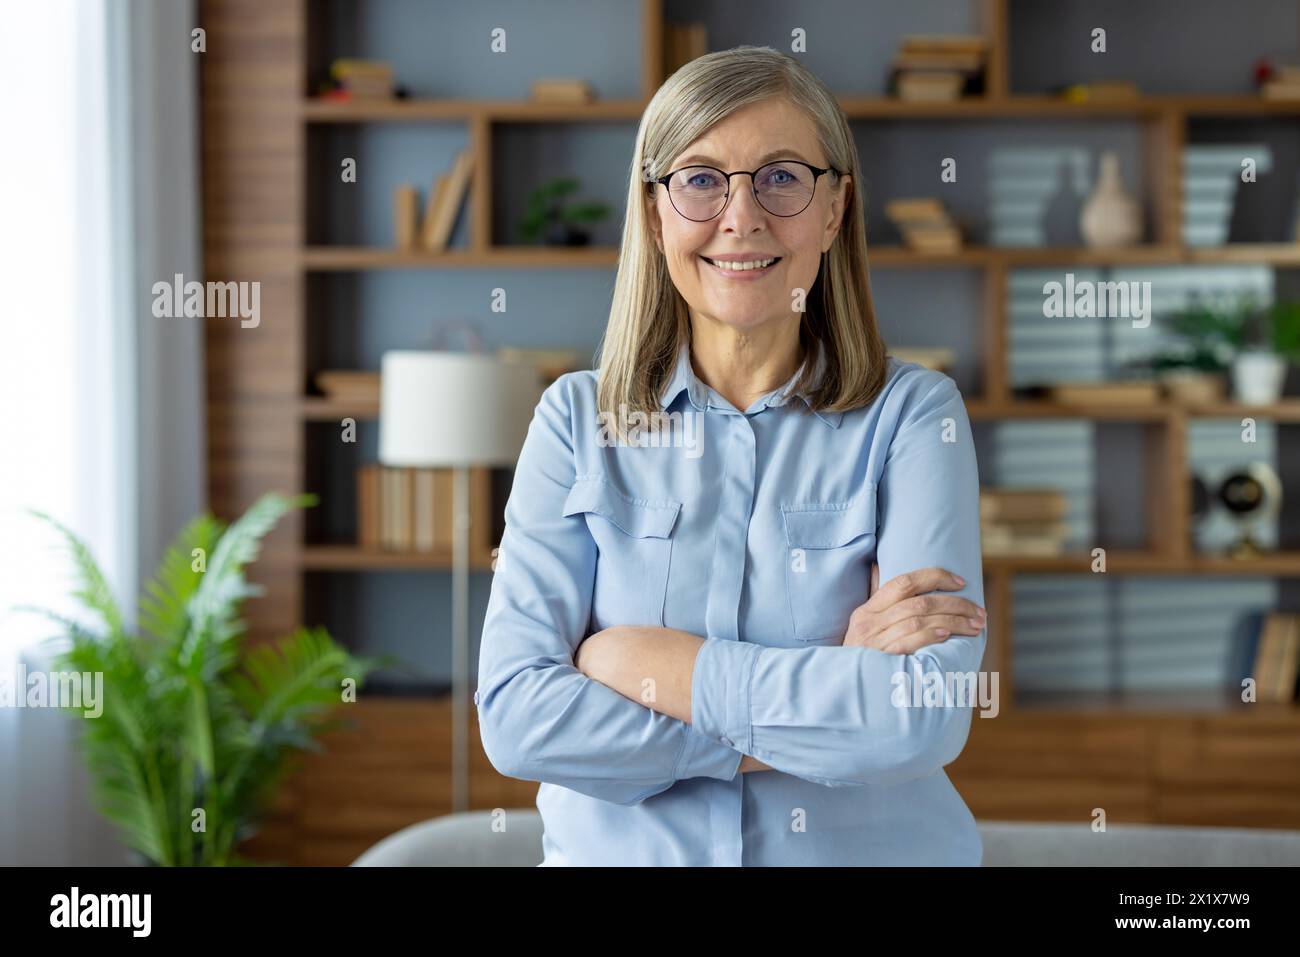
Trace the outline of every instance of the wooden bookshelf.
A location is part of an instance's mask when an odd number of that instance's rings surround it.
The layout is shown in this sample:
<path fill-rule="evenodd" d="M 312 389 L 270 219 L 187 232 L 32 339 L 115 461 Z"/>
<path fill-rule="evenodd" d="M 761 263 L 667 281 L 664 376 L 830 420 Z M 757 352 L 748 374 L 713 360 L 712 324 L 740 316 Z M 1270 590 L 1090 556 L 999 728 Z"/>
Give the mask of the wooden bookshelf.
<path fill-rule="evenodd" d="M 265 317 L 258 331 L 210 322 L 207 327 L 209 498 L 216 513 L 229 518 L 266 490 L 311 490 L 306 435 L 314 423 L 375 419 L 378 403 L 345 403 L 307 394 L 309 338 L 322 333 L 309 314 L 310 291 L 324 274 L 389 270 L 613 269 L 618 251 L 610 246 L 564 249 L 496 245 L 492 232 L 494 130 L 505 124 L 636 123 L 662 78 L 663 0 L 640 0 L 640 96 L 571 106 L 468 98 L 341 103 L 308 97 L 311 20 L 321 12 L 315 0 L 209 0 L 202 6 L 210 52 L 202 59 L 203 234 L 207 279 L 261 279 Z M 1112 820 L 1300 827 L 1300 748 L 1297 709 L 1236 706 L 1232 701 L 1194 691 L 1126 697 L 1060 695 L 1041 700 L 1016 695 L 1012 579 L 1027 574 L 1090 573 L 1090 556 L 985 557 L 985 596 L 990 609 L 989 666 L 1002 675 L 1002 714 L 994 721 L 976 719 L 962 757 L 947 770 L 978 817 L 1081 820 L 1106 805 Z M 1190 553 L 1187 543 L 1186 431 L 1191 420 L 1245 416 L 1300 424 L 1300 400 L 1258 408 L 1224 402 L 1195 409 L 1164 404 L 1140 407 L 1066 406 L 1013 400 L 1008 375 L 1007 282 L 1010 269 L 1024 267 L 1255 264 L 1300 269 L 1300 242 L 1185 247 L 1182 240 L 1183 149 L 1192 122 L 1206 117 L 1286 122 L 1300 116 L 1300 103 L 1264 100 L 1253 95 L 1149 95 L 1126 101 L 1075 103 L 1042 95 L 1021 95 L 1009 90 L 1008 0 L 979 0 L 980 22 L 991 43 L 985 95 L 948 103 L 914 103 L 873 95 L 840 97 L 851 121 L 1034 122 L 1136 121 L 1140 134 L 1153 227 L 1148 242 L 1125 250 L 969 246 L 951 254 L 923 255 L 901 247 L 873 244 L 868 254 L 873 269 L 973 269 L 981 273 L 982 392 L 966 396 L 971 418 L 978 423 L 1057 417 L 1133 424 L 1148 430 L 1147 512 L 1153 525 L 1148 548 L 1107 551 L 1108 574 L 1252 575 L 1300 580 L 1300 553 L 1286 552 L 1243 563 Z M 468 243 L 441 253 L 310 243 L 307 232 L 309 133 L 346 124 L 453 124 L 464 128 L 476 160 L 468 203 Z M 403 824 L 449 810 L 448 745 L 445 700 L 434 698 L 363 700 L 356 705 L 366 746 L 358 751 L 351 739 L 337 738 L 343 756 L 316 758 L 287 788 L 266 842 L 299 863 L 341 863 Z M 267 595 L 248 606 L 251 633 L 256 640 L 285 633 L 302 619 L 307 590 L 324 573 L 444 572 L 447 555 L 378 553 L 349 543 L 307 541 L 301 517 L 290 518 L 268 541 L 254 574 Z M 531 805 L 535 787 L 495 775 L 478 749 L 471 789 L 476 807 Z M 490 571 L 490 553 L 475 552 L 474 568 Z M 447 745 L 448 756 L 429 765 L 429 750 Z M 381 770 L 380 785 L 362 792 L 360 784 Z"/>

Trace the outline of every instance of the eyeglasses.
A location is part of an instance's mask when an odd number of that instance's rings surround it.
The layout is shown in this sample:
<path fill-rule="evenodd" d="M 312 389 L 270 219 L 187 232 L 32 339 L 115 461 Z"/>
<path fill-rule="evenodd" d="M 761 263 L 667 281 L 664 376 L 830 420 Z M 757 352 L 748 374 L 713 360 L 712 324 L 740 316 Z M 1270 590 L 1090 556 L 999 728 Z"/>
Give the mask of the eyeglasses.
<path fill-rule="evenodd" d="M 798 215 L 811 204 L 818 178 L 830 171 L 842 176 L 840 171 L 833 168 L 819 168 L 798 160 L 781 160 L 766 165 L 755 171 L 735 171 L 728 173 L 710 166 L 689 166 L 649 181 L 665 185 L 672 205 L 682 217 L 698 222 L 708 221 L 721 213 L 729 202 L 731 177 L 742 174 L 751 176 L 755 199 L 763 209 L 775 216 L 786 217 Z"/>

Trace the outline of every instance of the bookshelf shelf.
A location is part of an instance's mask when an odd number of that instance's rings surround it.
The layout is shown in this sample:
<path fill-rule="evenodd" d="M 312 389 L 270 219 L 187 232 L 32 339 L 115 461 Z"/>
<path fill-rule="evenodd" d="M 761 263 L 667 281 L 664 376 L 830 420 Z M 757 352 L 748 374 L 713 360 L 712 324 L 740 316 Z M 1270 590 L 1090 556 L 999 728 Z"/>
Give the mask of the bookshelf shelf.
<path fill-rule="evenodd" d="M 495 267 L 544 268 L 596 268 L 614 266 L 617 262 L 618 250 L 610 247 L 581 247 L 563 248 L 516 246 L 494 246 L 483 251 L 463 250 L 436 252 L 377 247 L 339 246 L 309 246 L 303 250 L 302 263 L 304 269 L 315 272 L 402 269 L 450 269 Z"/>
<path fill-rule="evenodd" d="M 1074 102 L 1051 96 L 970 97 L 948 102 L 916 102 L 881 96 L 840 96 L 839 102 L 849 120 L 898 119 L 1084 119 L 1097 117 L 1226 116 L 1300 116 L 1300 101 L 1266 99 L 1251 95 L 1203 96 L 1146 96 L 1114 101 Z M 526 101 L 418 98 L 405 100 L 339 101 L 309 98 L 300 103 L 300 116 L 306 123 L 338 123 L 464 121 L 480 118 L 490 121 L 539 122 L 578 122 L 592 120 L 638 121 L 648 101 L 636 100 L 598 100 L 585 104 L 557 104 Z"/>
<path fill-rule="evenodd" d="M 1039 715 L 1055 714 L 1065 716 L 1092 713 L 1119 713 L 1134 717 L 1153 717 L 1176 718 L 1197 715 L 1264 721 L 1300 722 L 1300 706 L 1266 702 L 1243 703 L 1237 695 L 1216 689 L 1182 689 L 1166 691 L 1146 691 L 1121 693 L 1089 692 L 1066 692 L 1023 695 L 1016 700 L 1016 709 Z"/>
<path fill-rule="evenodd" d="M 1172 245 L 1146 245 L 1115 249 L 1060 247 L 1026 248 L 969 246 L 952 253 L 924 254 L 897 245 L 875 244 L 868 247 L 869 264 L 883 268 L 980 268 L 1028 266 L 1127 266 L 1197 264 L 1256 264 L 1300 268 L 1300 243 L 1262 243 L 1195 248 Z M 603 268 L 617 265 L 619 251 L 613 247 L 565 247 L 493 246 L 481 251 L 456 249 L 437 253 L 420 250 L 340 245 L 304 247 L 301 259 L 302 268 L 313 272 L 424 269 L 505 268 Z"/>
<path fill-rule="evenodd" d="M 1202 555 L 1186 557 L 1170 556 L 1151 551 L 1130 551 L 1108 550 L 1106 556 L 1106 573 L 1157 574 L 1176 576 L 1212 575 L 1278 577 L 1300 577 L 1300 552 L 1279 552 L 1251 559 L 1233 559 L 1225 557 Z M 985 555 L 982 561 L 986 570 L 1003 573 L 1091 573 L 1092 557 L 1088 552 L 1052 556 L 1029 556 Z"/>
<path fill-rule="evenodd" d="M 337 572 L 358 571 L 413 570 L 450 571 L 453 565 L 450 549 L 427 552 L 403 552 L 364 548 L 351 544 L 305 545 L 301 552 L 300 567 L 307 571 L 332 571 Z M 471 549 L 470 568 L 476 571 L 491 571 L 492 555 Z"/>
<path fill-rule="evenodd" d="M 1088 419 L 1111 421 L 1162 422 L 1180 418 L 1228 418 L 1251 417 L 1281 422 L 1300 422 L 1300 400 L 1288 400 L 1268 405 L 1255 406 L 1232 402 L 1225 402 L 1202 405 L 1178 405 L 1166 402 L 1152 405 L 1080 405 L 1041 401 L 984 402 L 978 399 L 966 402 L 968 413 L 973 420 L 1053 418 Z"/>

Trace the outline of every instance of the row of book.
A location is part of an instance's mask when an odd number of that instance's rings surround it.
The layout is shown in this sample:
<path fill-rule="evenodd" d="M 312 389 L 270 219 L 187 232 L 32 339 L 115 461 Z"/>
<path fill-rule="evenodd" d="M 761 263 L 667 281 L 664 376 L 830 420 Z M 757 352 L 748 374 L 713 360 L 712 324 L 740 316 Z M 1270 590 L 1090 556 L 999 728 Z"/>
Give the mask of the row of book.
<path fill-rule="evenodd" d="M 453 545 L 454 529 L 453 469 L 387 467 L 376 464 L 364 464 L 357 470 L 357 518 L 359 543 L 363 548 L 411 552 L 450 551 Z"/>
<path fill-rule="evenodd" d="M 437 175 L 429 193 L 422 218 L 419 212 L 419 199 L 416 187 L 409 185 L 398 186 L 394 195 L 395 244 L 400 249 L 414 249 L 418 247 L 431 251 L 445 250 L 469 186 L 474 163 L 473 151 L 467 148 L 457 154 L 450 171 Z"/>
<path fill-rule="evenodd" d="M 1064 550 L 1069 528 L 1063 520 L 1067 509 L 1067 499 L 1063 492 L 1053 489 L 999 489 L 981 487 L 980 492 L 981 550 L 985 556 L 1047 556 L 1061 554 Z"/>

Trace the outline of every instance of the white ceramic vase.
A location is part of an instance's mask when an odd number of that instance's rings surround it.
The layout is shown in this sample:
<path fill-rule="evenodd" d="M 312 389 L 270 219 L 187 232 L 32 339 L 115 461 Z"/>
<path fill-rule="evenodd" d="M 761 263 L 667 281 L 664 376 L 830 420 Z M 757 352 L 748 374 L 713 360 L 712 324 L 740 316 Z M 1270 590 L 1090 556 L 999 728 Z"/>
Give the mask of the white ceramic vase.
<path fill-rule="evenodd" d="M 1231 368 L 1234 396 L 1238 402 L 1254 405 L 1265 405 L 1277 402 L 1280 398 L 1287 368 L 1285 359 L 1267 350 L 1244 350 L 1234 358 Z"/>
<path fill-rule="evenodd" d="M 1089 247 L 1113 247 L 1131 245 L 1139 240 L 1141 232 L 1140 211 L 1135 201 L 1125 192 L 1120 173 L 1119 156 L 1113 151 L 1108 151 L 1101 156 L 1096 187 L 1085 203 L 1081 212 L 1080 232 Z"/>

